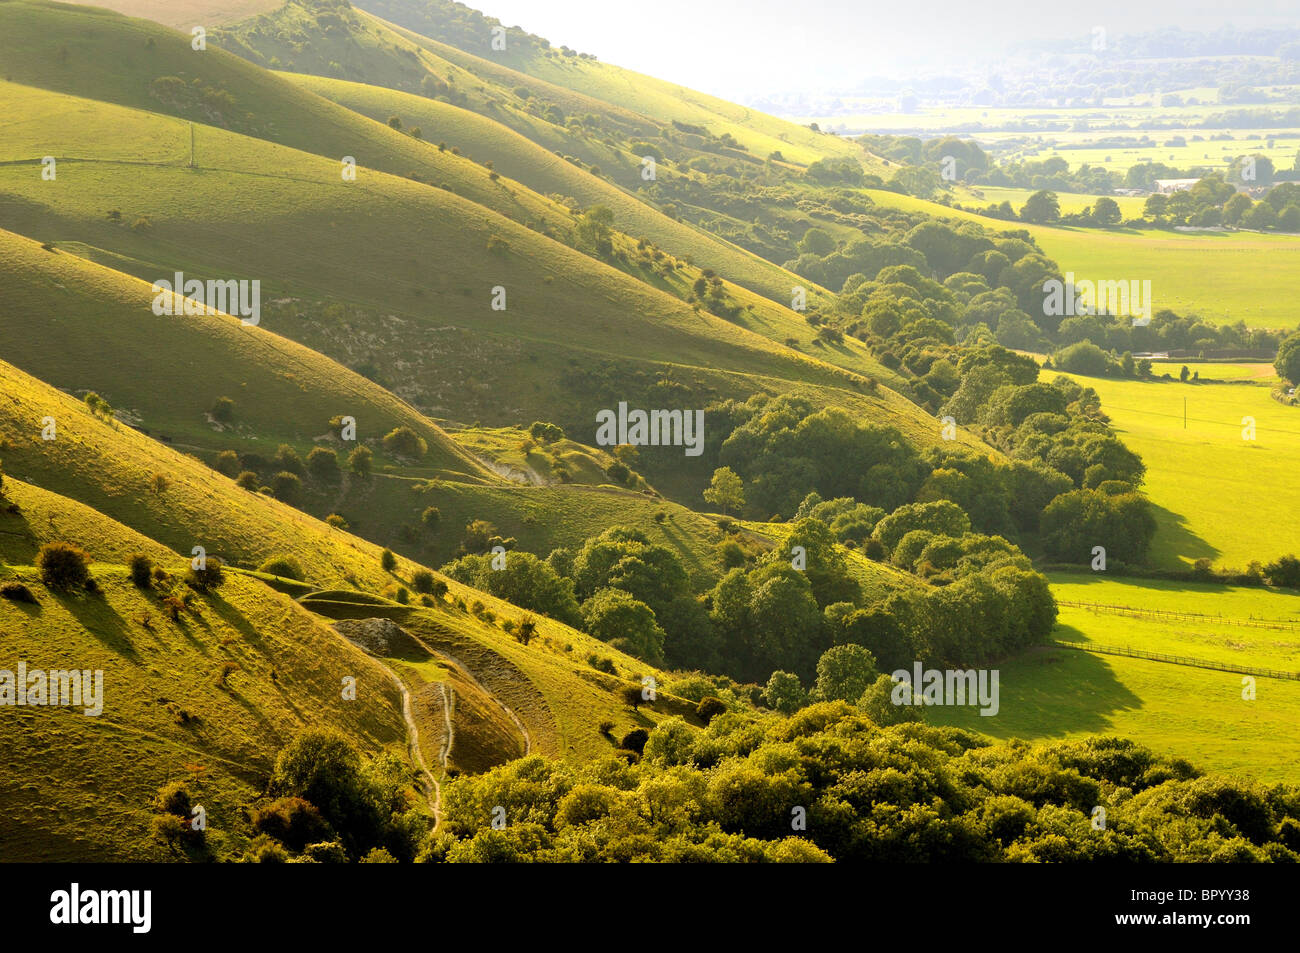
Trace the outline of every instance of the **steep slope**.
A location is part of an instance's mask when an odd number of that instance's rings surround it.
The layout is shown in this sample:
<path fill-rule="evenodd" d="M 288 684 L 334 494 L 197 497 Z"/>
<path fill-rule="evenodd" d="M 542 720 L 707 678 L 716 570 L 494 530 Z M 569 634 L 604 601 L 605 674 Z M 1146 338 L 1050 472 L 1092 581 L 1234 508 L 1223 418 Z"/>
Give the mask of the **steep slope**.
<path fill-rule="evenodd" d="M 490 77 L 504 85 L 510 83 L 510 74 L 522 74 L 636 114 L 667 122 L 677 121 L 705 128 L 716 136 L 729 135 L 760 160 L 777 150 L 787 159 L 804 165 L 825 157 L 850 157 L 870 170 L 884 169 L 879 160 L 854 143 L 783 120 L 659 79 L 552 47 L 549 41 L 506 27 L 506 50 L 492 49 L 492 28 L 504 25 L 497 19 L 448 0 L 359 0 L 354 5 L 407 30 L 407 37 L 478 76 Z"/>
<path fill-rule="evenodd" d="M 423 463 L 434 473 L 463 480 L 491 482 L 496 478 L 431 422 L 369 380 L 289 340 L 259 328 L 244 327 L 238 318 L 215 312 L 200 316 L 154 314 L 151 285 L 75 256 L 42 249 L 38 243 L 0 229 L 0 350 L 26 371 L 70 392 L 96 391 L 134 424 L 189 446 L 273 449 L 279 441 L 309 448 L 314 437 L 330 432 L 330 417 L 346 415 L 356 418 L 359 441 L 373 442 L 397 426 L 408 426 L 424 439 L 430 451 Z M 224 424 L 212 418 L 213 404 L 224 395 L 236 402 L 233 420 Z"/>
<path fill-rule="evenodd" d="M 634 237 L 645 237 L 661 247 L 721 274 L 726 279 L 788 307 L 794 285 L 806 288 L 813 306 L 827 294 L 823 289 L 763 259 L 681 221 L 674 220 L 636 196 L 547 149 L 501 122 L 437 99 L 376 86 L 304 74 L 285 73 L 287 80 L 380 122 L 397 115 L 406 126 L 419 126 L 429 137 L 458 146 L 465 154 L 492 161 L 495 169 L 540 194 L 566 196 L 575 199 L 581 208 L 602 204 L 613 210 L 616 229 Z M 782 307 L 792 333 L 808 333 L 801 319 Z"/>
<path fill-rule="evenodd" d="M 217 851 L 237 849 L 250 832 L 240 809 L 263 790 L 279 748 L 307 726 L 338 729 L 363 751 L 401 750 L 403 730 L 393 687 L 377 664 L 288 598 L 250 577 L 230 572 L 222 588 L 208 595 L 192 593 L 190 606 L 174 620 L 160 602 L 171 582 L 147 593 L 133 585 L 122 561 L 126 552 L 144 552 L 178 576 L 186 560 L 84 506 L 9 477 L 4 492 L 18 512 L 0 512 L 0 539 L 5 539 L 0 580 L 25 584 L 38 601 L 33 605 L 0 598 L 0 666 L 13 672 L 21 660 L 30 670 L 72 669 L 102 672 L 102 714 L 87 717 L 83 707 L 12 707 L 0 721 L 0 742 L 9 770 L 0 772 L 0 860 L 165 860 L 170 854 L 149 838 L 153 796 L 164 783 L 183 779 L 206 812 L 210 845 Z M 42 585 L 25 552 L 15 551 L 14 538 L 40 542 L 56 540 L 83 542 L 92 552 L 97 594 L 55 592 Z M 356 678 L 356 701 L 342 700 L 343 678 Z"/>
<path fill-rule="evenodd" d="M 353 183 L 340 181 L 335 162 L 208 127 L 195 126 L 197 168 L 159 158 L 147 164 L 117 158 L 98 160 L 74 123 L 59 127 L 58 112 L 35 109 L 45 94 L 30 90 L 25 97 L 53 152 L 76 145 L 87 156 L 67 162 L 56 183 L 42 182 L 35 159 L 0 168 L 0 212 L 14 231 L 109 250 L 115 267 L 151 281 L 177 270 L 226 278 L 262 276 L 272 305 L 262 327 L 287 334 L 353 367 L 372 361 L 383 340 L 386 366 L 401 396 L 434 413 L 512 422 L 542 412 L 564 422 L 592 421 L 597 404 L 553 389 L 583 351 L 588 369 L 607 359 L 675 369 L 715 382 L 721 393 L 744 395 L 765 379 L 833 391 L 819 398 L 883 404 L 925 434 L 915 407 L 883 391 L 880 400 L 853 395 L 854 377 L 727 321 L 686 307 L 682 302 L 448 192 L 374 172 Z M 131 113 L 162 143 L 183 133 L 172 120 Z M 324 299 L 345 309 L 304 321 L 300 303 Z M 508 289 L 508 311 L 491 308 L 495 287 Z M 118 120 L 120 107 L 96 104 L 106 125 Z M 277 314 L 274 295 L 295 299 Z M 420 252 L 404 258 L 389 253 L 394 246 Z M 187 212 L 196 204 L 206 209 L 201 222 Z M 107 136 L 104 147 L 112 155 L 117 149 Z M 443 266 L 430 274 L 429 261 Z"/>
<path fill-rule="evenodd" d="M 272 555 L 291 555 L 302 565 L 307 583 L 326 592 L 302 600 L 317 613 L 341 602 L 350 608 L 347 618 L 377 615 L 413 616 L 478 646 L 474 651 L 513 656 L 518 668 L 580 673 L 590 682 L 585 659 L 592 654 L 609 659 L 625 678 L 642 672 L 663 679 L 663 673 L 563 624 L 544 617 L 538 620 L 537 634 L 526 650 L 500 627 L 501 621 L 526 615 L 517 607 L 449 579 L 448 601 L 416 609 L 369 595 L 357 602 L 356 592 L 375 594 L 389 587 L 408 586 L 419 564 L 399 557 L 392 573 L 381 568 L 380 547 L 332 527 L 268 497 L 242 490 L 231 480 L 125 426 L 98 418 L 77 400 L 0 361 L 0 444 L 7 484 L 30 483 L 89 507 L 183 556 L 174 557 L 181 568 L 196 544 L 235 567 L 255 567 Z M 33 549 L 30 536 L 46 540 L 55 529 L 36 531 L 18 513 L 2 516 L 17 521 L 10 530 L 18 556 Z M 106 559 L 144 542 L 122 530 L 104 535 L 120 541 L 103 550 Z M 605 706 L 619 706 L 614 683 L 602 698 Z M 547 675 L 554 698 L 565 698 L 566 688 Z M 168 486 L 160 492 L 151 487 L 154 474 L 164 475 Z M 42 439 L 48 417 L 55 421 L 54 439 Z M 69 515 L 56 518 L 74 526 L 79 507 L 70 507 Z M 557 719 L 561 726 L 581 717 L 581 709 Z M 497 620 L 467 612 L 477 603 Z M 42 499 L 40 491 L 32 491 L 24 501 Z M 552 738 L 557 754 L 569 750 Z M 88 529 L 79 534 L 83 539 L 101 531 Z"/>

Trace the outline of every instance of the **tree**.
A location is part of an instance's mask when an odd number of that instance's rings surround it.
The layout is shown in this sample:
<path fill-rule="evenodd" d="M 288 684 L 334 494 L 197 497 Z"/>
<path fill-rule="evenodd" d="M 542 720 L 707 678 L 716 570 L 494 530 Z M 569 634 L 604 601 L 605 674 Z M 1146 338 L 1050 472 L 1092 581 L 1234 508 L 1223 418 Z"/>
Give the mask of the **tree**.
<path fill-rule="evenodd" d="M 384 549 L 381 554 L 381 567 L 384 571 L 392 573 L 396 568 L 397 564 L 395 555 L 390 549 Z"/>
<path fill-rule="evenodd" d="M 222 396 L 215 401 L 211 411 L 212 418 L 218 422 L 225 423 L 232 421 L 234 417 L 235 405 L 234 401 L 228 397 Z"/>
<path fill-rule="evenodd" d="M 301 581 L 305 580 L 305 572 L 300 562 L 296 557 L 289 555 L 277 555 L 267 559 L 259 567 L 257 571 L 271 575 Z"/>
<path fill-rule="evenodd" d="M 808 696 L 797 675 L 783 671 L 773 671 L 763 692 L 763 700 L 767 706 L 784 715 L 790 715 L 802 707 Z"/>
<path fill-rule="evenodd" d="M 834 646 L 823 653 L 817 664 L 817 678 L 815 691 L 818 698 L 825 701 L 839 700 L 852 702 L 860 698 L 877 677 L 876 661 L 870 652 L 861 646 L 852 643 Z"/>
<path fill-rule="evenodd" d="M 1118 224 L 1122 219 L 1121 209 L 1116 201 L 1109 197 L 1100 197 L 1093 206 L 1092 217 L 1094 221 L 1101 225 L 1111 225 Z"/>
<path fill-rule="evenodd" d="M 722 467 L 714 471 L 709 488 L 704 491 L 703 497 L 706 502 L 722 507 L 724 514 L 728 514 L 732 508 L 739 510 L 745 503 L 743 483 L 739 475 L 729 467 Z"/>
<path fill-rule="evenodd" d="M 332 480 L 339 476 L 340 470 L 337 452 L 332 449 L 323 447 L 316 447 L 309 454 L 307 460 L 307 467 L 311 474 L 319 479 Z"/>
<path fill-rule="evenodd" d="M 360 446 L 351 452 L 348 458 L 348 469 L 355 475 L 363 478 L 371 476 L 373 461 L 373 453 L 368 447 Z"/>
<path fill-rule="evenodd" d="M 585 628 L 588 633 L 620 650 L 653 664 L 660 664 L 663 660 L 664 632 L 657 622 L 651 609 L 622 590 L 608 588 L 600 590 L 583 604 L 581 611 Z"/>
<path fill-rule="evenodd" d="M 153 566 L 148 556 L 141 554 L 134 554 L 129 561 L 129 569 L 131 578 L 134 585 L 142 589 L 147 589 L 151 587 Z"/>
<path fill-rule="evenodd" d="M 239 466 L 238 455 L 232 450 L 226 450 L 218 454 L 214 462 L 214 468 L 219 472 L 225 475 L 233 478 L 237 476 L 240 470 Z"/>
<path fill-rule="evenodd" d="M 436 506 L 429 506 L 423 510 L 421 517 L 421 521 L 425 528 L 430 532 L 434 531 L 438 525 L 441 519 L 441 514 L 440 509 Z"/>
<path fill-rule="evenodd" d="M 1300 333 L 1295 333 L 1283 340 L 1279 347 L 1274 363 L 1275 369 L 1279 376 L 1295 385 L 1300 383 Z"/>
<path fill-rule="evenodd" d="M 883 727 L 902 723 L 922 720 L 923 708 L 914 704 L 893 702 L 895 683 L 890 675 L 881 673 L 863 693 L 857 701 L 857 706 L 876 724 Z M 910 701 L 910 691 L 906 698 Z"/>
<path fill-rule="evenodd" d="M 504 568 L 493 568 L 493 557 L 485 554 L 469 554 L 443 567 L 442 571 L 453 579 L 526 609 L 544 614 L 570 625 L 580 625 L 581 616 L 571 580 L 561 577 L 549 563 L 528 552 L 512 553 Z"/>
<path fill-rule="evenodd" d="M 834 251 L 836 247 L 835 241 L 829 232 L 819 228 L 809 228 L 796 246 L 796 250 L 801 254 L 807 254 L 819 257 L 824 257 Z"/>
<path fill-rule="evenodd" d="M 304 463 L 295 448 L 287 444 L 280 444 L 272 464 L 281 470 L 301 477 L 307 472 Z"/>
<path fill-rule="evenodd" d="M 74 545 L 62 542 L 52 542 L 41 546 L 36 559 L 36 566 L 40 571 L 42 582 L 50 588 L 66 590 L 85 585 L 89 578 L 88 565 L 89 555 Z"/>
<path fill-rule="evenodd" d="M 723 701 L 715 696 L 710 695 L 701 699 L 697 706 L 696 714 L 706 725 L 710 723 L 714 717 L 727 712 L 727 706 Z"/>
<path fill-rule="evenodd" d="M 186 583 L 192 588 L 200 592 L 207 592 L 218 588 L 224 584 L 225 579 L 222 560 L 214 556 L 207 556 L 204 560 L 201 568 L 191 568 L 186 575 Z"/>
<path fill-rule="evenodd" d="M 1040 190 L 1031 195 L 1022 209 L 1020 215 L 1023 221 L 1035 224 L 1049 224 L 1060 220 L 1060 210 L 1059 201 L 1056 193 L 1048 190 Z"/>
<path fill-rule="evenodd" d="M 298 501 L 301 495 L 302 481 L 297 474 L 287 471 L 281 471 L 272 478 L 272 488 L 277 499 L 292 504 Z"/>

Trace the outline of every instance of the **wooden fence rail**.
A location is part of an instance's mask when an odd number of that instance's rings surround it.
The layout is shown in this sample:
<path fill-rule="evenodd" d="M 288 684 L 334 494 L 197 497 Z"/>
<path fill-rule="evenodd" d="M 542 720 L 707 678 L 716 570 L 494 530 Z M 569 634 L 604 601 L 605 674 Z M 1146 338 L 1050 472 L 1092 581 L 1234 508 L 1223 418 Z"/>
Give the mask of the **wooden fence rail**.
<path fill-rule="evenodd" d="M 1300 622 L 1291 620 L 1271 619 L 1242 619 L 1209 614 L 1078 601 L 1064 600 L 1057 599 L 1058 606 L 1087 609 L 1092 611 L 1161 619 L 1193 621 L 1219 625 L 1226 625 L 1294 631 L 1300 629 Z"/>
<path fill-rule="evenodd" d="M 1300 681 L 1300 672 L 1253 668 L 1182 656 L 1150 652 L 1130 648 L 1063 640 L 1054 640 L 1056 646 L 1103 654 L 1126 656 L 1136 658 L 1261 677 L 1276 678 Z"/>

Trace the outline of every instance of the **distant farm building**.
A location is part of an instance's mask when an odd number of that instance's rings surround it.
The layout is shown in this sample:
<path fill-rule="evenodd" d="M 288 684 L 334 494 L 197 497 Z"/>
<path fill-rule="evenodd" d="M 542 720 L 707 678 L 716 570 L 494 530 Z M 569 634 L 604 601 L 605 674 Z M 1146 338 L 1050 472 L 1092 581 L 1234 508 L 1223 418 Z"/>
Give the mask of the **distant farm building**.
<path fill-rule="evenodd" d="M 1156 189 L 1159 193 L 1166 194 L 1171 194 L 1176 192 L 1189 190 L 1201 179 L 1197 178 L 1189 178 L 1187 179 L 1159 179 L 1155 180 Z"/>

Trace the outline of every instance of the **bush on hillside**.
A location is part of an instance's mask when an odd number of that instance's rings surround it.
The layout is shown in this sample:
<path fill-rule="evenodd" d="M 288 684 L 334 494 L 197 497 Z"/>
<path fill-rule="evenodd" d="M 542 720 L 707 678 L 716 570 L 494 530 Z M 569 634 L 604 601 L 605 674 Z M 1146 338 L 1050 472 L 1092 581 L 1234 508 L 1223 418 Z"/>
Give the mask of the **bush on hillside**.
<path fill-rule="evenodd" d="M 89 558 L 87 553 L 75 546 L 64 542 L 52 542 L 42 546 L 36 558 L 36 566 L 40 570 L 42 582 L 50 588 L 66 590 L 85 585 L 89 578 L 88 565 Z"/>

